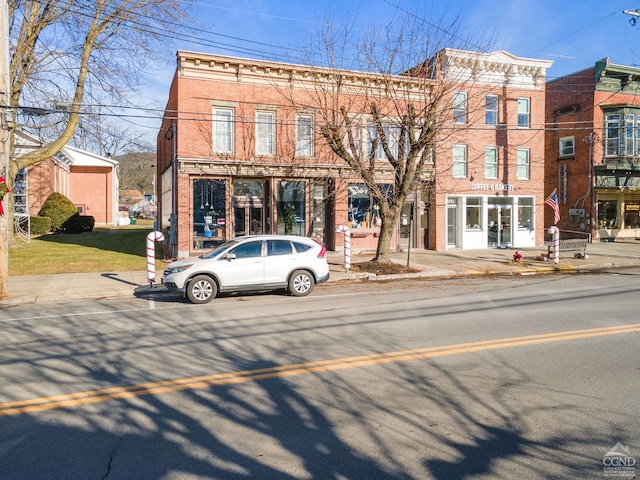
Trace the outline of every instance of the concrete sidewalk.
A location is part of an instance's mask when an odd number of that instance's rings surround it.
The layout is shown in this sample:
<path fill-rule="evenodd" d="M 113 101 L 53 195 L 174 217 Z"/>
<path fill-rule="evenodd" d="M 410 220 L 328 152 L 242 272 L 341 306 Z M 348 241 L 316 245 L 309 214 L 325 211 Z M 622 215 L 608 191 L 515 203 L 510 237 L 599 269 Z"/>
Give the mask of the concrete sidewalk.
<path fill-rule="evenodd" d="M 587 245 L 587 259 L 577 259 L 570 253 L 562 255 L 559 262 L 538 260 L 541 254 L 546 252 L 546 247 L 511 249 L 457 250 L 445 252 L 414 250 L 392 253 L 393 261 L 417 269 L 418 273 L 395 275 L 377 275 L 345 270 L 343 253 L 329 252 L 329 260 L 331 276 L 329 282 L 337 282 L 353 280 L 388 280 L 411 277 L 447 277 L 496 274 L 527 274 L 623 268 L 628 267 L 640 267 L 640 241 L 633 242 L 595 243 Z M 146 270 L 123 272 L 107 272 L 17 276 L 9 277 L 8 284 L 10 299 L 0 301 L 1 306 L 69 299 L 123 297 L 167 292 L 160 283 L 161 271 L 156 272 L 157 283 L 151 284 L 147 279 Z M 352 253 L 351 260 L 352 265 L 373 259 L 373 252 Z M 513 256 L 517 249 L 523 255 L 522 264 L 514 264 Z"/>

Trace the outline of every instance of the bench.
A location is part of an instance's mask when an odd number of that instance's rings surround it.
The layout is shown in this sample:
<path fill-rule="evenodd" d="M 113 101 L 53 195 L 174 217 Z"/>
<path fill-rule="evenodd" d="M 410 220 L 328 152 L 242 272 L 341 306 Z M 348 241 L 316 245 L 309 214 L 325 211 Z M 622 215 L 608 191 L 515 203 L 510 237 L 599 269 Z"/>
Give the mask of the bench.
<path fill-rule="evenodd" d="M 586 259 L 586 249 L 588 242 L 588 238 L 582 239 L 569 239 L 559 240 L 559 253 L 568 252 L 578 252 L 573 257 L 578 258 Z M 552 241 L 545 241 L 546 246 L 547 244 L 549 257 L 551 257 L 553 250 L 553 245 Z"/>

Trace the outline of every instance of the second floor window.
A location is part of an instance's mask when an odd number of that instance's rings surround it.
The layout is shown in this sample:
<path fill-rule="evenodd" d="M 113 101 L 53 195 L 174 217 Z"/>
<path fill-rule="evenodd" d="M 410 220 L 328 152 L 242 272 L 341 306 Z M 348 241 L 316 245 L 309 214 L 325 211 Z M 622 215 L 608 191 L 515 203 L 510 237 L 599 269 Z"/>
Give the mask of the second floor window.
<path fill-rule="evenodd" d="M 467 94 L 463 92 L 455 92 L 453 95 L 453 122 L 457 124 L 467 124 Z"/>
<path fill-rule="evenodd" d="M 233 153 L 233 109 L 214 108 L 213 113 L 213 151 L 216 153 Z"/>
<path fill-rule="evenodd" d="M 530 128 L 530 98 L 517 98 L 517 126 L 520 128 Z"/>
<path fill-rule="evenodd" d="M 296 119 L 296 156 L 303 157 L 314 157 L 314 119 L 312 115 L 304 114 L 299 114 Z"/>
<path fill-rule="evenodd" d="M 620 156 L 620 114 L 607 114 L 605 117 L 605 140 L 604 144 L 605 150 L 605 156 Z"/>
<path fill-rule="evenodd" d="M 486 125 L 495 126 L 498 122 L 498 95 L 486 95 L 485 106 L 485 121 Z"/>
<path fill-rule="evenodd" d="M 517 159 L 516 178 L 519 180 L 529 180 L 530 176 L 530 153 L 529 149 L 517 149 Z"/>
<path fill-rule="evenodd" d="M 263 156 L 273 156 L 275 153 L 275 112 L 256 112 L 256 155 Z"/>
<path fill-rule="evenodd" d="M 575 152 L 575 140 L 574 136 L 566 136 L 568 137 L 563 137 L 559 139 L 559 157 L 570 157 L 574 156 Z"/>
<path fill-rule="evenodd" d="M 467 150 L 466 145 L 454 145 L 453 150 L 453 178 L 463 178 L 467 176 Z"/>
<path fill-rule="evenodd" d="M 485 147 L 485 179 L 498 179 L 498 149 L 495 147 Z"/>

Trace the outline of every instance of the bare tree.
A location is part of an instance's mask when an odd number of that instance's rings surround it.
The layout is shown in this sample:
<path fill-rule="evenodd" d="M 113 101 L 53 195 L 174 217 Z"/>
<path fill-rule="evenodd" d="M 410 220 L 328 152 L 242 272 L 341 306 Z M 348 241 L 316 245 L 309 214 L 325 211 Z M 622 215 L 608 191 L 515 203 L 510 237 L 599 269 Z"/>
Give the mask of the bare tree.
<path fill-rule="evenodd" d="M 317 118 L 317 130 L 333 153 L 350 167 L 354 176 L 364 182 L 379 210 L 381 228 L 374 261 L 390 261 L 391 240 L 407 197 L 418 188 L 430 187 L 435 182 L 433 156 L 436 139 L 441 142 L 448 133 L 442 127 L 445 118 L 451 120 L 452 96 L 456 84 L 455 80 L 435 76 L 439 50 L 458 46 L 470 46 L 457 35 L 457 22 L 444 26 L 423 20 L 411 14 L 406 14 L 394 19 L 381 31 L 373 27 L 360 34 L 349 29 L 334 31 L 329 21 L 318 42 L 310 47 L 303 63 L 311 66 L 312 78 L 302 86 L 292 82 L 289 89 L 280 91 L 294 108 L 314 111 Z"/>
<path fill-rule="evenodd" d="M 49 129 L 47 134 L 54 136 L 40 148 L 19 157 L 11 156 L 8 180 L 12 181 L 20 170 L 50 157 L 56 153 L 70 141 L 88 110 L 86 103 L 99 104 L 110 101 L 113 105 L 126 104 L 126 93 L 134 92 L 139 83 L 147 61 L 157 56 L 159 41 L 169 22 L 175 29 L 175 21 L 184 16 L 183 2 L 176 0 L 11 0 L 9 9 L 11 46 L 10 71 L 11 90 L 10 105 L 11 120 L 15 128 L 36 129 L 57 125 L 57 129 Z M 34 114 L 42 115 L 36 122 Z"/>

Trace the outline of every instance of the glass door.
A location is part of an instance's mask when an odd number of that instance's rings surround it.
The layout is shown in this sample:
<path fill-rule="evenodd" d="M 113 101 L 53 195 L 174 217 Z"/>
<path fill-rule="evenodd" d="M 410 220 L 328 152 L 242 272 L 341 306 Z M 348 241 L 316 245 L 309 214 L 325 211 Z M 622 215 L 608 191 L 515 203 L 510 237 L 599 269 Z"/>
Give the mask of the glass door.
<path fill-rule="evenodd" d="M 488 220 L 489 224 L 488 233 L 488 246 L 493 247 L 507 247 L 511 245 L 512 237 L 512 209 L 510 204 L 506 204 L 501 204 L 489 205 L 488 212 Z"/>
<path fill-rule="evenodd" d="M 458 238 L 458 204 L 456 198 L 449 198 L 447 201 L 447 247 L 459 247 Z"/>
<path fill-rule="evenodd" d="M 265 233 L 264 226 L 264 209 L 260 206 L 256 206 L 236 205 L 234 208 L 234 236 L 236 237 L 248 235 L 259 235 Z"/>

